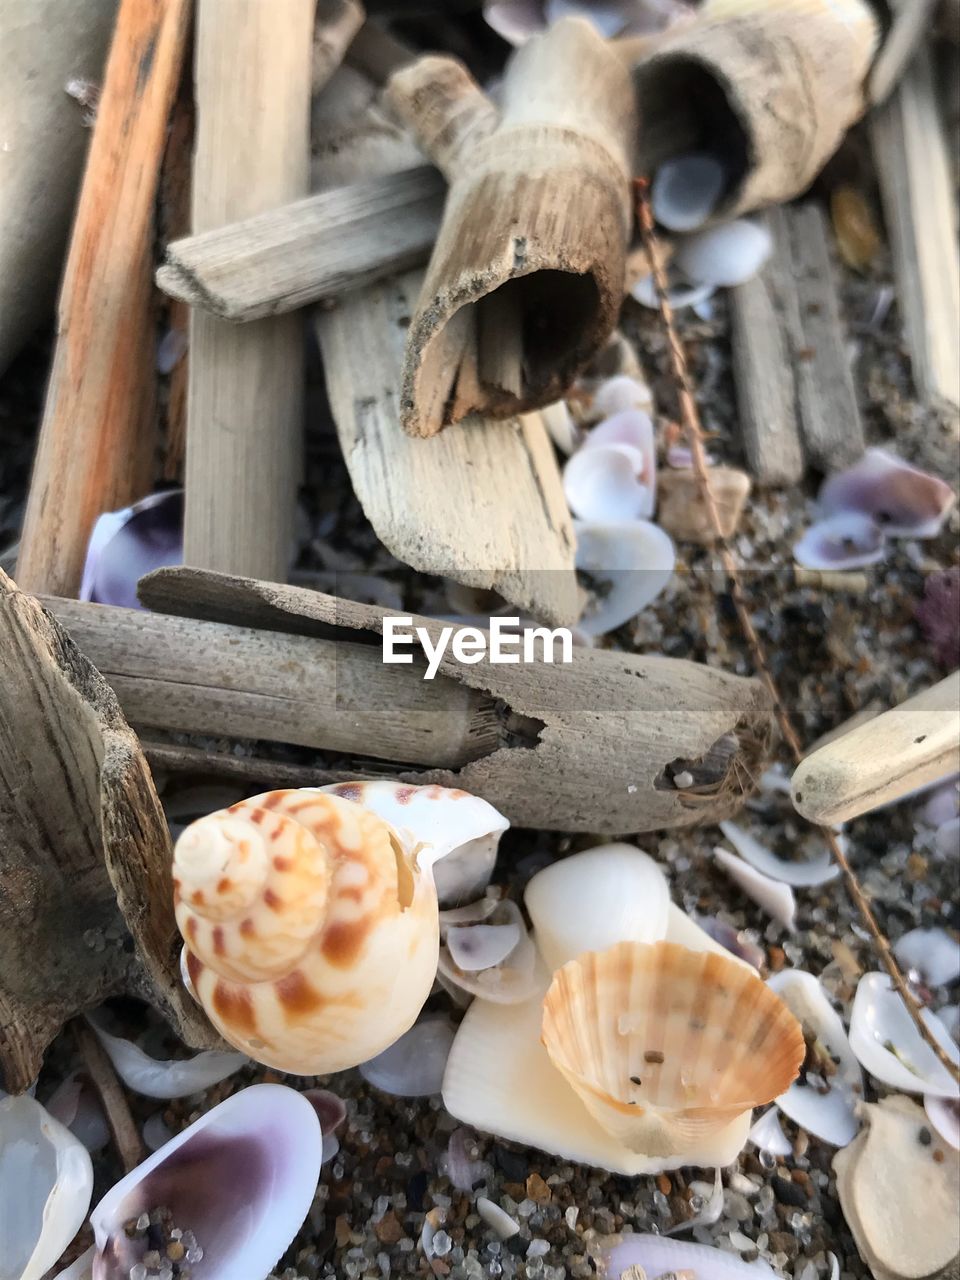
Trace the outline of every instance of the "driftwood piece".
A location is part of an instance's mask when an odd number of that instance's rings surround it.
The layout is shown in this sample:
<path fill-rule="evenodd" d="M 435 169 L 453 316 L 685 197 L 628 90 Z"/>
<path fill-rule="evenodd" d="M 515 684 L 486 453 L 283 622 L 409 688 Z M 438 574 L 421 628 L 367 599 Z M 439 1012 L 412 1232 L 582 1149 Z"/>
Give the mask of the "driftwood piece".
<path fill-rule="evenodd" d="M 272 317 L 239 327 L 195 309 L 191 315 L 184 549 L 187 563 L 285 579 L 292 545 L 296 486 L 302 462 L 303 335 L 296 315 Z M 280 22 L 274 6 L 258 0 L 199 0 L 196 22 L 196 82 L 197 124 L 193 190 L 193 231 L 205 232 L 307 195 L 309 179 L 309 121 L 313 0 L 286 0 Z"/>
<path fill-rule="evenodd" d="M 925 401 L 960 408 L 960 265 L 956 237 L 956 211 L 949 154 L 937 100 L 931 51 L 920 49 L 892 96 L 870 116 L 872 142 L 893 254 L 899 300 L 917 389 Z"/>
<path fill-rule="evenodd" d="M 805 758 L 793 775 L 791 791 L 795 808 L 811 821 L 831 824 L 848 821 L 870 810 L 892 802 L 929 783 L 952 775 L 960 770 L 960 672 L 955 672 L 945 680 L 828 742 Z"/>
<path fill-rule="evenodd" d="M 357 497 L 379 538 L 396 557 L 420 571 L 444 575 L 474 587 L 495 589 L 520 610 L 554 624 L 575 622 L 580 612 L 580 595 L 573 568 L 575 544 L 556 457 L 538 414 L 507 422 L 476 421 L 463 431 L 447 432 L 426 442 L 406 436 L 399 423 L 400 375 L 406 333 L 420 293 L 422 273 L 410 272 L 349 293 L 334 309 L 317 311 L 316 326 L 324 363 L 327 387 L 343 453 Z M 316 105 L 314 129 L 318 153 L 313 180 L 321 186 L 354 182 L 415 163 L 419 156 L 409 139 L 379 110 L 371 82 L 351 68 L 342 68 Z"/>
<path fill-rule="evenodd" d="M 0 1065 L 6 1089 L 19 1093 L 36 1077 L 46 1047 L 68 1019 L 118 993 L 135 995 L 153 1003 L 191 1044 L 211 1043 L 210 1027 L 179 984 L 178 935 L 173 917 L 170 837 L 145 759 L 110 689 L 57 623 L 0 573 Z"/>
<path fill-rule="evenodd" d="M 195 124 L 191 86 L 184 82 L 172 113 L 161 180 L 160 197 L 160 229 L 162 241 L 166 243 L 187 233 L 190 223 L 192 150 Z M 186 442 L 189 353 L 185 350 L 169 372 L 165 409 L 163 479 L 182 484 Z M 171 299 L 166 308 L 167 333 L 177 334 L 185 346 L 189 340 L 189 308 L 181 300 Z"/>
<path fill-rule="evenodd" d="M 886 99 L 899 80 L 920 46 L 927 38 L 935 23 L 940 0 L 887 0 L 893 15 L 891 25 L 884 39 L 882 47 L 872 66 L 868 80 L 868 96 L 872 107 Z"/>
<path fill-rule="evenodd" d="M 443 222 L 409 332 L 402 381 L 401 422 L 410 435 L 431 436 L 472 413 L 502 418 L 555 402 L 609 336 L 620 310 L 627 240 L 632 221 L 628 182 L 635 127 L 633 96 L 627 69 L 587 21 L 566 18 L 515 52 L 504 77 L 499 114 L 459 63 L 447 57 L 427 57 L 395 73 L 388 84 L 389 100 L 451 183 Z M 497 332 L 497 353 L 491 354 L 484 334 Z"/>
<path fill-rule="evenodd" d="M 73 595 L 79 589 L 89 534 L 98 515 L 141 498 L 151 488 L 156 438 L 153 407 L 155 334 L 151 303 L 152 221 L 168 118 L 180 77 L 190 10 L 189 0 L 121 0 L 60 296 L 57 337 L 22 535 L 17 577 L 23 589 Z"/>
<path fill-rule="evenodd" d="M 425 166 L 412 170 L 375 176 L 170 244 L 156 277 L 158 285 L 169 295 L 231 321 L 249 321 L 289 311 L 317 301 L 334 298 L 396 272 L 419 265 L 427 260 L 440 224 L 445 187 L 437 171 Z"/>
<path fill-rule="evenodd" d="M 420 741 L 430 738 L 426 726 L 476 742 L 466 729 L 478 697 L 496 703 L 496 742 L 458 768 L 406 769 L 398 775 L 406 781 L 456 785 L 484 796 L 522 827 L 619 833 L 712 822 L 740 807 L 767 759 L 773 731 L 770 701 L 761 683 L 685 661 L 576 648 L 570 665 L 458 663 L 448 650 L 421 706 Z M 205 733 L 220 733 L 232 706 L 248 701 L 260 686 L 275 690 L 284 679 L 297 694 L 276 701 L 275 712 L 257 727 L 256 737 L 289 742 L 303 722 L 309 687 L 296 670 L 310 646 L 337 636 L 337 669 L 347 695 L 319 725 L 315 747 L 324 748 L 335 734 L 343 742 L 360 714 L 365 678 L 353 675 L 357 649 L 367 645 L 378 664 L 385 611 L 302 589 L 184 569 L 157 571 L 141 581 L 141 596 L 149 606 L 191 619 L 188 626 L 161 615 L 152 624 L 178 636 L 177 648 L 155 649 L 152 672 L 143 654 L 116 640 L 119 610 L 54 600 L 49 604 L 71 624 L 125 702 L 123 661 L 132 660 L 139 691 L 153 692 L 151 710 L 129 708 L 134 722 L 143 713 L 158 727 L 176 728 L 164 723 L 197 666 L 219 660 L 220 684 L 195 683 L 188 690 L 196 708 L 203 707 Z M 239 628 L 250 628 L 265 652 L 297 654 L 287 672 L 283 660 L 260 664 L 238 691 L 229 677 L 237 646 L 218 641 L 211 656 L 203 656 L 216 636 L 246 643 Z M 369 758 L 381 751 L 377 737 L 354 730 L 358 777 L 399 771 Z M 405 698 L 405 682 L 425 666 L 384 666 Z M 388 701 L 379 695 L 365 714 L 392 718 Z M 412 619 L 437 642 L 440 624 L 421 618 Z M 674 786 L 674 775 L 690 772 L 694 783 L 684 790 Z M 459 698 L 458 725 L 447 723 Z"/>
<path fill-rule="evenodd" d="M 366 21 L 346 51 L 345 61 L 377 84 L 382 86 L 398 68 L 416 59 L 417 51 L 397 38 L 378 23 Z"/>
<path fill-rule="evenodd" d="M 316 0 L 316 10 L 313 37 L 311 76 L 311 88 L 313 93 L 319 92 L 327 83 L 340 64 L 349 45 L 364 24 L 365 16 L 363 5 L 357 0 Z"/>
<path fill-rule="evenodd" d="M 0 81 L 0 134 L 5 140 L 0 169 L 0 376 L 43 317 L 52 313 L 90 134 L 86 109 L 66 91 L 68 86 L 97 93 L 116 14 L 116 0 L 78 6 L 75 0 L 0 0 L 0 29 L 3 47 L 3 75 Z"/>
<path fill-rule="evenodd" d="M 816 204 L 770 210 L 766 216 L 773 239 L 773 254 L 756 278 L 730 291 L 734 374 L 744 442 L 751 469 L 761 483 L 793 483 L 803 474 L 803 456 L 824 471 L 851 464 L 864 452 L 865 440 L 847 349 L 824 215 Z"/>
<path fill-rule="evenodd" d="M 865 108 L 864 81 L 879 39 L 878 19 L 867 0 L 843 0 L 839 3 L 732 5 L 707 1 L 696 22 L 666 35 L 635 69 L 639 116 L 643 124 L 637 161 L 640 174 L 648 173 L 668 157 L 691 151 L 709 151 L 726 163 L 728 188 L 713 214 L 718 219 L 788 200 L 806 189 Z"/>

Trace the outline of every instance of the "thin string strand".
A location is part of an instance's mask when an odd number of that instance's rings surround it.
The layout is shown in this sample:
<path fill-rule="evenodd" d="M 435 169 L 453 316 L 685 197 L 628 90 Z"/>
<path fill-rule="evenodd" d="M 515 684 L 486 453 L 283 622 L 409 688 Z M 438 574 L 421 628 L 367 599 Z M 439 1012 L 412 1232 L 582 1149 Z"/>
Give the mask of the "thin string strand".
<path fill-rule="evenodd" d="M 736 558 L 723 532 L 718 510 L 710 487 L 702 426 L 692 389 L 685 353 L 679 338 L 667 292 L 666 274 L 659 254 L 649 198 L 649 179 L 642 178 L 635 181 L 637 213 L 644 243 L 651 266 L 660 311 L 668 340 L 670 367 L 678 399 L 681 421 L 690 450 L 701 497 L 714 534 L 714 546 L 729 581 L 730 594 L 739 623 L 748 645 L 756 671 L 770 693 L 779 725 L 795 764 L 799 764 L 804 754 L 800 740 L 771 672 L 763 644 L 753 624 L 743 589 Z M 960 1081 L 960 1067 L 952 1062 L 923 1019 L 920 1007 L 909 987 L 835 832 L 827 826 L 810 824 L 816 826 L 841 870 L 848 892 L 870 933 L 881 961 L 901 996 L 912 1019 L 922 1037 L 955 1079 Z"/>

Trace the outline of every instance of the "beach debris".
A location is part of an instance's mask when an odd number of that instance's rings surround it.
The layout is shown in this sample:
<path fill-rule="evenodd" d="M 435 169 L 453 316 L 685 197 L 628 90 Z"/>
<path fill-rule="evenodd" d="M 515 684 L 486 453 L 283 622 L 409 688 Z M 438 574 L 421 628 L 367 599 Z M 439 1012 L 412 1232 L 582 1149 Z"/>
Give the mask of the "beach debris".
<path fill-rule="evenodd" d="M 667 298 L 672 310 L 676 311 L 688 307 L 696 309 L 707 302 L 716 290 L 716 284 L 690 283 L 672 262 L 667 270 Z M 630 296 L 644 307 L 658 311 L 660 303 L 652 273 L 641 276 L 630 288 Z"/>
<path fill-rule="evenodd" d="M 530 998 L 537 988 L 536 950 L 529 936 L 519 907 L 509 899 L 497 902 L 486 923 L 441 926 L 443 944 L 440 949 L 438 975 L 456 988 L 473 996 L 501 1003 L 518 1003 Z"/>
<path fill-rule="evenodd" d="M 737 219 L 683 238 L 678 242 L 673 259 L 675 265 L 692 284 L 728 287 L 742 284 L 757 274 L 770 254 L 773 245 L 770 233 L 763 223 L 747 219 Z"/>
<path fill-rule="evenodd" d="M 715 540 L 715 534 L 696 475 L 692 469 L 671 469 L 660 477 L 658 523 L 672 537 L 681 542 L 687 541 L 699 544 L 710 544 Z M 723 536 L 730 537 L 736 532 L 751 488 L 751 479 L 744 471 L 724 466 L 713 466 L 708 471 L 709 488 L 720 519 Z"/>
<path fill-rule="evenodd" d="M 253 797 L 191 824 L 178 839 L 174 853 L 175 913 L 185 944 L 185 961 L 192 987 L 212 1022 L 228 1041 L 259 1062 L 303 1075 L 325 1074 L 373 1059 L 412 1027 L 434 983 L 439 937 L 438 899 L 431 871 L 433 863 L 468 841 L 502 830 L 507 824 L 487 802 L 450 789 L 357 782 L 320 789 L 280 790 Z"/>
<path fill-rule="evenodd" d="M 925 577 L 923 600 L 916 606 L 916 617 L 939 662 L 948 669 L 953 669 L 960 665 L 960 566 L 936 571 Z"/>
<path fill-rule="evenodd" d="M 565 495 L 574 515 L 585 521 L 625 522 L 652 516 L 654 508 L 654 474 L 650 468 L 651 451 L 644 452 L 629 443 L 590 444 L 589 435 L 584 444 L 569 458 L 563 473 Z M 652 444 L 652 424 L 649 436 Z"/>
<path fill-rule="evenodd" d="M 423 1018 L 375 1057 L 359 1064 L 360 1074 L 368 1083 L 389 1094 L 402 1097 L 422 1097 L 440 1094 L 447 1059 L 454 1035 L 454 1028 L 445 1016 L 429 1016 Z"/>
<path fill-rule="evenodd" d="M 727 170 L 717 156 L 706 152 L 691 152 L 672 157 L 658 167 L 652 184 L 651 201 L 654 216 L 660 224 L 669 230 L 680 232 L 696 231 L 709 219 L 722 195 L 728 179 Z"/>
<path fill-rule="evenodd" d="M 168 490 L 150 496 L 120 511 L 106 513 L 98 517 L 91 532 L 79 592 L 79 599 L 126 608 L 138 609 L 142 607 L 137 596 L 137 581 L 146 573 L 165 566 L 183 564 L 183 490 Z"/>
<path fill-rule="evenodd" d="M 26 1095 L 0 1098 L 0 1280 L 39 1280 L 54 1266 L 83 1223 L 88 1210 L 93 1188 L 93 1171 L 89 1153 L 80 1140 L 36 1100 Z"/>
<path fill-rule="evenodd" d="M 139 1264 L 149 1276 L 147 1259 L 157 1255 L 184 1264 L 191 1274 L 215 1280 L 245 1280 L 266 1274 L 292 1241 L 313 1201 L 321 1169 L 322 1141 L 320 1121 L 309 1101 L 293 1089 L 275 1084 L 258 1084 L 239 1091 L 204 1114 L 115 1185 L 90 1214 L 96 1250 L 92 1271 L 97 1280 L 128 1280 Z"/>
<path fill-rule="evenodd" d="M 792 1144 L 783 1131 L 780 1117 L 781 1113 L 778 1105 L 773 1105 L 765 1111 L 752 1126 L 748 1135 L 748 1140 L 757 1147 L 761 1154 L 761 1163 L 765 1154 L 773 1159 L 766 1162 L 769 1167 L 774 1166 L 776 1157 L 785 1157 L 792 1154 Z"/>
<path fill-rule="evenodd" d="M 731 959 L 694 951 L 670 942 L 650 944 L 621 942 L 602 952 L 587 952 L 556 971 L 544 1002 L 543 1041 L 550 1058 L 599 1123 L 632 1151 L 655 1156 L 672 1156 L 782 1093 L 796 1075 L 805 1053 L 800 1025 L 782 1002 L 762 984 L 753 971 Z M 691 1063 L 677 1047 L 695 1026 L 701 1046 Z M 672 994 L 668 1009 L 652 997 L 655 991 L 669 989 Z"/>
<path fill-rule="evenodd" d="M 887 1280 L 909 1280 L 942 1274 L 960 1252 L 960 1223 L 956 1211 L 960 1188 L 960 1157 L 931 1134 L 925 1113 L 914 1101 L 897 1094 L 874 1104 L 863 1104 L 865 1128 L 852 1144 L 836 1154 L 833 1161 L 841 1207 L 862 1258 L 867 1262 L 874 1276 Z"/>
<path fill-rule="evenodd" d="M 498 1205 L 486 1197 L 477 1197 L 476 1210 L 485 1223 L 492 1228 L 499 1239 L 504 1240 L 510 1239 L 520 1231 L 520 1224 Z"/>
<path fill-rule="evenodd" d="M 759 971 L 763 968 L 766 962 L 766 953 L 760 945 L 754 941 L 747 930 L 740 930 L 718 917 L 709 917 L 695 916 L 695 923 L 709 936 L 727 951 Z"/>
<path fill-rule="evenodd" d="M 840 874 L 840 869 L 825 852 L 815 859 L 802 861 L 785 859 L 777 856 L 746 830 L 731 820 L 722 820 L 719 825 L 721 830 L 743 859 L 756 869 L 772 879 L 797 887 L 818 886 L 836 879 Z"/>
<path fill-rule="evenodd" d="M 826 518 L 854 515 L 869 517 L 889 537 L 933 538 L 939 533 L 947 516 L 956 503 L 957 495 L 953 488 L 938 477 L 912 466 L 887 449 L 869 448 L 855 465 L 826 479 L 817 497 L 818 510 Z"/>
<path fill-rule="evenodd" d="M 441 1172 L 445 1172 L 452 1185 L 466 1194 L 471 1194 L 489 1171 L 490 1166 L 476 1158 L 479 1152 L 474 1135 L 464 1127 L 459 1127 L 451 1133 L 446 1152 L 441 1162 Z"/>
<path fill-rule="evenodd" d="M 578 624 L 580 630 L 591 636 L 603 635 L 627 622 L 659 596 L 673 577 L 676 555 L 672 539 L 657 524 L 643 520 L 616 522 L 575 521 L 577 551 L 576 564 L 591 592 Z"/>
<path fill-rule="evenodd" d="M 802 1024 L 807 1053 L 799 1077 L 786 1093 L 776 1099 L 778 1107 L 803 1129 L 835 1147 L 845 1147 L 859 1131 L 858 1107 L 863 1098 L 864 1084 L 860 1064 L 851 1046 L 842 1022 L 832 1006 L 824 987 L 813 974 L 797 969 L 786 969 L 768 978 L 768 986 L 776 992 Z"/>
<path fill-rule="evenodd" d="M 830 194 L 830 213 L 837 244 L 841 256 L 847 265 L 858 272 L 864 272 L 876 258 L 880 251 L 882 243 L 873 212 L 863 193 L 854 186 L 842 185 L 835 188 Z"/>
<path fill-rule="evenodd" d="M 887 973 L 871 972 L 860 977 L 852 1009 L 849 1036 L 851 1049 L 863 1067 L 877 1080 L 890 1087 L 904 1092 L 951 1098 L 960 1097 L 960 1088 L 951 1074 L 921 1037 L 899 993 L 893 988 Z M 921 1015 L 928 1028 L 952 1061 L 960 1063 L 960 1052 L 942 1023 L 929 1009 L 922 1009 Z"/>
<path fill-rule="evenodd" d="M 951 986 L 960 976 L 960 941 L 942 928 L 917 928 L 901 936 L 893 945 L 894 953 L 904 968 L 916 974 L 930 987 Z"/>
<path fill-rule="evenodd" d="M 200 1093 L 236 1073 L 250 1060 L 241 1053 L 208 1050 L 187 1059 L 161 1060 L 151 1057 L 132 1041 L 109 1032 L 98 1015 L 91 1015 L 88 1020 L 120 1078 L 134 1092 L 156 1099 L 173 1099 Z"/>
<path fill-rule="evenodd" d="M 676 1224 L 665 1232 L 667 1236 L 693 1230 L 698 1227 L 712 1225 L 722 1217 L 724 1206 L 724 1190 L 720 1168 L 716 1168 L 713 1184 L 697 1181 L 689 1182 L 689 1189 L 693 1193 L 689 1204 L 695 1211 L 693 1216 Z"/>
<path fill-rule="evenodd" d="M 483 11 L 485 20 L 500 35 L 512 45 L 520 45 L 562 17 L 579 16 L 591 22 L 603 37 L 610 38 L 622 35 L 655 33 L 676 22 L 690 19 L 692 7 L 681 0 L 485 0 Z"/>
<path fill-rule="evenodd" d="M 97 1092 L 82 1074 L 74 1072 L 67 1077 L 47 1100 L 45 1105 L 49 1114 L 70 1130 L 89 1152 L 96 1153 L 104 1149 L 110 1141 L 110 1129 Z"/>
<path fill-rule="evenodd" d="M 804 568 L 820 570 L 839 570 L 865 567 L 882 561 L 886 551 L 884 532 L 868 514 L 844 513 L 820 520 L 809 527 L 793 549 L 794 559 Z"/>
<path fill-rule="evenodd" d="M 776 1273 L 763 1261 L 743 1262 L 737 1254 L 700 1244 L 683 1242 L 660 1235 L 632 1234 L 620 1237 L 616 1243 L 603 1248 L 601 1270 L 604 1280 L 633 1280 L 628 1274 L 631 1268 L 642 1268 L 648 1277 L 662 1277 L 674 1273 L 679 1276 L 687 1273 L 702 1280 L 777 1280 Z"/>
<path fill-rule="evenodd" d="M 764 909 L 771 917 L 791 932 L 795 927 L 796 901 L 792 887 L 781 880 L 775 880 L 741 858 L 716 845 L 713 851 L 714 859 L 747 896 Z"/>

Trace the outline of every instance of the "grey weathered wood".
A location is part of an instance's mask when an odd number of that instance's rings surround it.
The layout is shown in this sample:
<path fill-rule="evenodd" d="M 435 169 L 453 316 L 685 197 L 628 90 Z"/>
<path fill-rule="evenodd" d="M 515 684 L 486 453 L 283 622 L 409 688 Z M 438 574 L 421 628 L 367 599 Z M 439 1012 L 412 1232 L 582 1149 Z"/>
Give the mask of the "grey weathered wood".
<path fill-rule="evenodd" d="M 897 83 L 922 43 L 929 35 L 939 8 L 949 8 L 938 0 L 889 0 L 893 13 L 891 26 L 884 39 L 882 47 L 871 68 L 867 83 L 868 97 L 872 107 L 883 102 Z"/>
<path fill-rule="evenodd" d="M 376 176 L 289 204 L 214 230 L 172 242 L 155 279 L 167 294 L 231 321 L 248 321 L 285 312 L 329 298 L 425 262 L 437 234 L 446 186 L 435 169 L 425 166 L 413 170 Z"/>
<path fill-rule="evenodd" d="M 179 979 L 177 933 L 172 911 L 171 850 L 168 830 L 141 750 L 107 684 L 57 623 L 0 571 L 0 1084 L 16 1093 L 36 1079 L 46 1048 L 68 1019 L 122 992 L 151 1000 L 192 1044 L 215 1041 L 200 1011 L 185 994 Z"/>
<path fill-rule="evenodd" d="M 729 291 L 732 338 L 733 369 L 742 439 L 750 470 L 760 484 L 793 484 L 803 476 L 804 466 L 789 340 L 785 324 L 787 298 L 794 288 L 784 244 L 782 217 L 777 210 L 765 217 L 774 239 L 773 252 L 761 271 L 753 279 Z"/>
<path fill-rule="evenodd" d="M 870 116 L 872 143 L 894 258 L 898 296 L 918 392 L 928 402 L 960 407 L 960 266 L 956 236 L 956 211 L 946 139 L 938 105 L 930 49 L 921 48 L 890 98 Z"/>
<path fill-rule="evenodd" d="M 847 349 L 847 341 L 830 254 L 825 216 L 815 203 L 771 209 L 765 216 L 774 241 L 771 256 L 756 278 L 730 291 L 734 370 L 742 434 L 749 464 L 760 484 L 791 484 L 802 476 L 805 459 L 825 471 L 851 464 L 864 450 L 864 434 Z"/>
<path fill-rule="evenodd" d="M 293 539 L 296 486 L 302 464 L 303 334 L 297 315 L 275 316 L 240 327 L 196 309 L 191 314 L 184 544 L 186 562 L 236 572 L 250 572 L 283 579 L 286 575 Z M 207 231 L 309 194 L 309 123 L 313 0 L 284 0 L 281 21 L 274 6 L 258 0 L 199 0 L 195 17 L 197 122 L 193 191 L 193 231 Z"/>
<path fill-rule="evenodd" d="M 316 10 L 313 37 L 311 89 L 315 93 L 319 92 L 340 65 L 348 47 L 364 23 L 365 13 L 361 0 L 316 0 Z"/>
<path fill-rule="evenodd" d="M 770 701 L 761 683 L 685 661 L 575 648 L 572 663 L 495 665 L 486 656 L 476 665 L 460 665 L 448 650 L 425 696 L 434 700 L 437 715 L 450 716 L 448 683 L 492 700 L 497 708 L 497 742 L 461 767 L 402 772 L 404 781 L 458 786 L 486 797 L 519 826 L 618 833 L 711 822 L 738 809 L 762 770 L 774 734 Z M 195 664 L 194 652 L 212 621 L 229 635 L 249 627 L 262 642 L 268 628 L 279 645 L 310 636 L 313 644 L 339 634 L 335 653 L 346 691 L 358 694 L 347 709 L 334 709 L 333 723 L 319 722 L 313 747 L 324 748 L 333 732 L 342 736 L 354 721 L 358 774 L 383 775 L 379 739 L 371 728 L 376 714 L 393 715 L 381 694 L 364 706 L 365 675 L 353 674 L 357 651 L 373 643 L 377 663 L 385 610 L 298 588 L 184 569 L 159 571 L 140 581 L 140 596 L 150 607 L 193 619 L 181 643 L 159 652 L 170 655 L 153 677 L 175 682 Z M 298 701 L 275 706 L 284 723 L 267 725 L 264 736 L 284 739 L 304 723 Z M 221 677 L 217 689 L 192 688 L 215 715 L 236 696 Z M 110 645 L 111 614 L 100 606 L 97 643 Z M 696 785 L 683 791 L 672 784 L 673 772 L 692 772 Z M 220 654 L 219 670 L 230 673 L 237 645 Z M 440 623 L 413 618 L 437 642 Z M 390 666 L 383 673 L 394 678 L 415 668 Z M 62 606 L 76 617 L 85 607 L 67 602 Z M 162 720 L 169 702 L 158 698 L 156 713 Z M 256 680 L 275 680 L 258 667 L 252 674 Z M 171 627 L 174 618 L 159 618 L 157 626 Z"/>

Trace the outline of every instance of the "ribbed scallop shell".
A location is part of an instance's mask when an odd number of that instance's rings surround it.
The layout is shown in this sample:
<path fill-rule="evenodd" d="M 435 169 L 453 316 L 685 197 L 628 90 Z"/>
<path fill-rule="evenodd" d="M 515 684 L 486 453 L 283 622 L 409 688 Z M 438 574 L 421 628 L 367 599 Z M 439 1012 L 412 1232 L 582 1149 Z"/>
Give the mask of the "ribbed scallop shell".
<path fill-rule="evenodd" d="M 600 1124 L 635 1152 L 666 1157 L 692 1145 L 755 1106 L 771 1100 L 789 1088 L 804 1058 L 804 1043 L 800 1023 L 756 975 L 732 959 L 670 943 L 645 944 L 621 942 L 603 952 L 589 952 L 558 969 L 544 1001 L 542 1039 L 550 1057 Z"/>
<path fill-rule="evenodd" d="M 306 1075 L 323 1074 L 350 1067 L 379 1053 L 412 1025 L 431 988 L 436 970 L 439 944 L 438 905 L 432 877 L 387 822 L 352 801 L 311 789 L 275 791 L 243 801 L 191 824 L 177 841 L 174 856 L 175 913 L 185 944 L 185 968 L 198 999 L 223 1037 L 254 1059 L 284 1071 Z"/>

